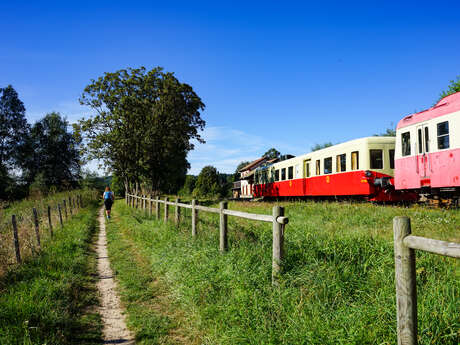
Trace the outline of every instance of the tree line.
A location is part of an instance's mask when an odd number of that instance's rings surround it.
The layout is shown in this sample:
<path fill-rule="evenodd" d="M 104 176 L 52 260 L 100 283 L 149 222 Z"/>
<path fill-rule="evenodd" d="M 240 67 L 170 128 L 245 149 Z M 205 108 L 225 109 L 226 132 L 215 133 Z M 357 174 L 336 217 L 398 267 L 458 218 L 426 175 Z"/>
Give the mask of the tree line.
<path fill-rule="evenodd" d="M 90 185 L 100 187 L 111 182 L 120 194 L 127 190 L 138 192 L 191 194 L 198 197 L 228 196 L 233 182 L 239 180 L 239 170 L 250 162 L 240 162 L 234 174 L 221 174 L 213 166 L 205 166 L 197 177 L 186 174 L 190 166 L 187 157 L 189 151 L 194 149 L 195 143 L 205 143 L 199 133 L 206 124 L 200 115 L 206 106 L 190 85 L 180 82 L 173 73 L 164 71 L 160 66 L 150 70 L 140 67 L 108 72 L 90 82 L 84 89 L 79 99 L 80 103 L 91 108 L 93 113 L 87 118 L 83 118 L 73 125 L 72 131 L 67 119 L 57 112 L 49 113 L 33 124 L 28 123 L 25 116 L 25 108 L 17 93 L 11 85 L 0 89 L 0 200 L 21 198 L 35 192 L 41 193 Z M 112 176 L 109 180 L 82 171 L 82 165 L 92 159 L 100 160 Z M 440 98 L 460 91 L 460 76 L 452 80 L 447 90 L 441 93 Z M 280 158 L 280 152 L 273 147 L 263 155 L 269 158 Z M 313 146 L 312 151 L 333 145 L 329 142 Z M 388 128 L 382 135 L 394 135 L 394 128 Z"/>
<path fill-rule="evenodd" d="M 33 124 L 28 123 L 25 116 L 25 107 L 14 88 L 10 85 L 0 89 L 0 200 L 7 200 L 23 198 L 30 193 L 47 193 L 50 189 L 58 190 L 74 188 L 78 185 L 81 171 L 79 148 L 79 142 L 71 133 L 67 120 L 58 113 L 54 112 L 47 114 L 41 119 Z"/>

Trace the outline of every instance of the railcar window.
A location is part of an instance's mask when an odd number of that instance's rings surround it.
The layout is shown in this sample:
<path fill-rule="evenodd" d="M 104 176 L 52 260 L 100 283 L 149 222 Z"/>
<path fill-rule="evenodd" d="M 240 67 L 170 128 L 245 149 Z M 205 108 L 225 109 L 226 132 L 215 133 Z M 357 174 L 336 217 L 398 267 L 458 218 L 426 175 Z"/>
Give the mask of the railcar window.
<path fill-rule="evenodd" d="M 407 156 L 411 154 L 410 139 L 410 132 L 404 132 L 406 133 L 402 133 L 401 137 L 402 145 L 402 156 Z"/>
<path fill-rule="evenodd" d="M 275 170 L 275 181 L 279 181 L 280 173 L 279 169 L 277 170 Z"/>
<path fill-rule="evenodd" d="M 359 152 L 357 151 L 353 151 L 351 155 L 351 162 L 352 164 L 351 169 L 354 170 L 358 170 L 359 168 Z"/>
<path fill-rule="evenodd" d="M 316 176 L 319 176 L 321 174 L 320 169 L 320 160 L 316 160 Z"/>
<path fill-rule="evenodd" d="M 437 127 L 438 149 L 444 149 L 449 148 L 449 126 L 448 121 L 440 123 L 439 124 L 438 122 Z"/>
<path fill-rule="evenodd" d="M 370 168 L 373 169 L 383 169 L 383 151 L 381 150 L 370 150 Z"/>
<path fill-rule="evenodd" d="M 289 167 L 288 168 L 288 179 L 293 179 L 293 166 Z"/>
<path fill-rule="evenodd" d="M 332 173 L 332 157 L 329 157 L 324 159 L 324 174 L 328 174 Z"/>
<path fill-rule="evenodd" d="M 281 169 L 281 180 L 286 180 L 286 168 L 282 168 L 284 169 Z"/>
<path fill-rule="evenodd" d="M 306 177 L 310 177 L 310 164 L 308 161 L 306 164 Z"/>
<path fill-rule="evenodd" d="M 390 149 L 389 151 L 389 155 L 390 169 L 394 169 L 394 159 L 395 151 L 394 149 Z"/>
<path fill-rule="evenodd" d="M 342 172 L 346 171 L 346 154 L 336 155 L 336 171 L 338 172 Z"/>
<path fill-rule="evenodd" d="M 254 176 L 254 181 L 257 185 L 259 182 L 258 177 L 258 173 L 259 172 L 255 171 Z"/>
<path fill-rule="evenodd" d="M 423 128 L 425 129 L 425 152 L 429 152 L 429 132 L 428 127 Z"/>
<path fill-rule="evenodd" d="M 421 153 L 423 152 L 422 135 L 422 129 L 419 128 L 418 131 L 418 152 Z"/>

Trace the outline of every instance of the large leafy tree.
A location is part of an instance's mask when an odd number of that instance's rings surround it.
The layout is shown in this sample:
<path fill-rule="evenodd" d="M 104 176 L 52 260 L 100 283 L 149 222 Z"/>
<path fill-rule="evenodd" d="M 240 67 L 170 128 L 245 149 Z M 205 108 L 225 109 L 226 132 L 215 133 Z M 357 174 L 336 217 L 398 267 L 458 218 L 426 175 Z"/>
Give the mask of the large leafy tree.
<path fill-rule="evenodd" d="M 13 178 L 9 174 L 11 169 L 18 166 L 19 160 L 19 154 L 24 142 L 28 136 L 29 127 L 25 117 L 25 108 L 17 93 L 11 85 L 4 88 L 0 88 L 0 199 L 7 199 L 7 190 L 12 188 L 11 184 L 15 183 Z"/>
<path fill-rule="evenodd" d="M 457 76 L 457 80 L 451 80 L 447 90 L 441 92 L 440 96 L 439 100 L 447 96 L 457 92 L 460 92 L 460 76 Z"/>
<path fill-rule="evenodd" d="M 191 138 L 204 143 L 198 132 L 203 129 L 205 124 L 200 115 L 200 111 L 204 109 L 204 104 L 189 85 L 179 82 L 173 73 L 163 72 L 162 68 L 155 68 L 149 71 L 142 67 L 137 69 L 126 69 L 104 74 L 85 88 L 80 100 L 81 104 L 91 107 L 96 113 L 92 118 L 82 120 L 75 127 L 77 134 L 82 136 L 86 144 L 84 153 L 88 159 L 100 159 L 114 173 L 123 180 L 127 189 L 137 188 L 143 181 L 156 191 L 174 191 L 183 185 L 188 167 L 187 153 L 194 148 Z"/>
<path fill-rule="evenodd" d="M 59 188 L 66 187 L 75 187 L 78 183 L 81 170 L 79 148 L 79 140 L 74 137 L 72 132 L 67 129 L 69 125 L 66 119 L 62 118 L 60 114 L 54 112 L 47 115 L 42 119 L 33 125 L 30 132 L 30 136 L 25 146 L 22 168 L 24 173 L 25 180 L 29 183 L 40 180 L 42 185 L 49 186 L 55 186 Z"/>

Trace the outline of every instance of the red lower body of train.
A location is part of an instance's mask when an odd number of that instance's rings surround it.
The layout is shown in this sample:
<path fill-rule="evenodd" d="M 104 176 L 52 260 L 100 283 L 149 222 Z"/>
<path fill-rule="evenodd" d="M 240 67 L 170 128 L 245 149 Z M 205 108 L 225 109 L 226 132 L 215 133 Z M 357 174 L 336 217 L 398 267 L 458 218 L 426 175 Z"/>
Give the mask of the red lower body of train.
<path fill-rule="evenodd" d="M 414 201 L 418 201 L 418 194 L 413 192 L 401 191 L 394 190 L 394 177 L 377 172 L 358 170 L 359 171 L 346 172 L 282 181 L 272 182 L 264 184 L 254 185 L 253 193 L 254 197 L 266 197 L 270 198 L 285 197 L 348 197 L 359 198 L 371 201 L 380 202 L 391 202 Z"/>

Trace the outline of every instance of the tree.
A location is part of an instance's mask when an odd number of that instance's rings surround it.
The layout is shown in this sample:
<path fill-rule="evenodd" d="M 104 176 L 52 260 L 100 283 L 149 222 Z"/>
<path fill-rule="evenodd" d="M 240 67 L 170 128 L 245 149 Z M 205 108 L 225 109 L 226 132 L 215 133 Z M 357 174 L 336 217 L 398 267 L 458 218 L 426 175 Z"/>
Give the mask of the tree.
<path fill-rule="evenodd" d="M 54 112 L 47 115 L 38 122 L 33 125 L 23 153 L 22 166 L 25 179 L 28 183 L 36 182 L 40 187 L 44 185 L 48 187 L 54 186 L 59 189 L 71 187 L 76 187 L 80 178 L 80 167 L 79 142 L 68 129 L 68 122 L 58 113 Z"/>
<path fill-rule="evenodd" d="M 216 168 L 212 166 L 205 166 L 201 171 L 197 179 L 195 187 L 193 193 L 195 197 L 219 197 L 221 191 L 219 178 L 219 174 Z"/>
<path fill-rule="evenodd" d="M 460 76 L 457 76 L 457 80 L 452 80 L 450 81 L 450 85 L 448 85 L 448 89 L 446 91 L 442 91 L 438 100 L 438 101 L 443 98 L 457 92 L 460 92 Z"/>
<path fill-rule="evenodd" d="M 4 88 L 0 88 L 0 181 L 0 199 L 7 199 L 7 189 L 12 189 L 11 183 L 14 183 L 14 179 L 9 174 L 10 170 L 18 166 L 19 154 L 24 142 L 28 136 L 29 127 L 25 117 L 25 108 L 17 93 L 11 85 Z"/>
<path fill-rule="evenodd" d="M 272 148 L 270 149 L 262 156 L 268 159 L 272 159 L 279 158 L 280 156 L 280 152 L 275 149 L 276 148 Z"/>
<path fill-rule="evenodd" d="M 322 144 L 316 144 L 310 148 L 312 152 L 315 151 L 332 146 L 333 146 L 333 143 L 331 142 L 326 142 Z"/>
<path fill-rule="evenodd" d="M 189 151 L 195 148 L 191 139 L 204 143 L 198 132 L 204 128 L 205 122 L 201 119 L 200 112 L 205 106 L 201 100 L 189 85 L 179 82 L 173 73 L 165 72 L 159 66 L 149 71 L 143 68 L 120 70 L 113 73 L 106 73 L 86 87 L 80 99 L 80 104 L 90 106 L 97 114 L 88 120 L 82 119 L 75 127 L 76 133 L 88 140 L 83 152 L 87 158 L 103 160 L 104 164 L 124 182 L 126 189 L 138 189 L 141 183 L 148 184 L 154 191 L 174 192 L 183 185 L 189 164 L 186 158 Z"/>
<path fill-rule="evenodd" d="M 192 175 L 186 175 L 185 181 L 183 186 L 178 193 L 180 195 L 185 196 L 192 195 L 194 189 L 196 184 L 197 178 L 196 176 Z"/>

